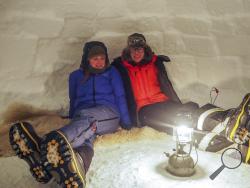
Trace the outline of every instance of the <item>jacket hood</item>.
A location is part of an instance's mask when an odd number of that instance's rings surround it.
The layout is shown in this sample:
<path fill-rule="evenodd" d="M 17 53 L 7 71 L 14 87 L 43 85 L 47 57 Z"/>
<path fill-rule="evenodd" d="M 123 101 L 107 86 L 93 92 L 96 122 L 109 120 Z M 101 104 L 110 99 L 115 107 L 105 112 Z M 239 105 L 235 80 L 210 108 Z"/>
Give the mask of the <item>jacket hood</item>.
<path fill-rule="evenodd" d="M 88 59 L 89 53 L 92 48 L 97 46 L 103 48 L 105 52 L 106 58 L 106 62 L 105 60 L 106 66 L 107 68 L 109 64 L 108 51 L 107 53 L 107 48 L 104 43 L 103 43 L 99 41 L 89 41 L 91 42 L 86 42 L 83 48 L 83 53 L 80 67 L 84 69 L 84 70 L 88 70 L 89 68 L 89 63 Z"/>

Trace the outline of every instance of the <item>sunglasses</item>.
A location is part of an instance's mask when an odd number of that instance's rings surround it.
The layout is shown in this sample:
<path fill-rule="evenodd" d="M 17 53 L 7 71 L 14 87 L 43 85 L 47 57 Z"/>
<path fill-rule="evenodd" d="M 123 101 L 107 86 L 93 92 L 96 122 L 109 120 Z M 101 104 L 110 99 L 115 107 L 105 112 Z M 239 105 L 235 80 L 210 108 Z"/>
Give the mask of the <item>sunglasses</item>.
<path fill-rule="evenodd" d="M 142 38 L 138 37 L 139 38 L 130 38 L 128 41 L 128 46 L 133 47 L 141 47 L 146 45 L 146 41 Z"/>

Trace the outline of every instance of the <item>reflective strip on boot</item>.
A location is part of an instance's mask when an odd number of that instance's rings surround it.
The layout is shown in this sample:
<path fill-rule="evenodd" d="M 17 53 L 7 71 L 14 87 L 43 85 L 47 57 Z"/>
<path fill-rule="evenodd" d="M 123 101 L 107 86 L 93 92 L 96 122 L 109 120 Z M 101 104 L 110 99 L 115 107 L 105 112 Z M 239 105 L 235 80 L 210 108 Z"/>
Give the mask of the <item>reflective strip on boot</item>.
<path fill-rule="evenodd" d="M 76 156 L 70 144 L 67 139 L 62 132 L 58 131 L 57 132 L 64 138 L 68 145 L 72 155 L 73 163 L 74 166 L 76 171 L 80 178 L 84 186 L 85 185 L 86 185 L 85 179 L 80 172 L 78 165 L 77 166 Z"/>
<path fill-rule="evenodd" d="M 245 163 L 249 163 L 248 162 L 250 159 L 250 139 L 249 142 L 248 151 L 246 156 Z"/>
<path fill-rule="evenodd" d="M 214 108 L 209 110 L 208 110 L 201 114 L 199 117 L 197 125 L 197 129 L 199 130 L 203 130 L 203 127 L 205 119 L 210 115 L 215 112 L 224 111 L 224 109 L 220 108 Z"/>
<path fill-rule="evenodd" d="M 31 135 L 28 130 L 27 130 L 23 124 L 23 122 L 20 122 L 20 124 L 22 128 L 25 132 L 35 144 L 36 145 L 36 149 L 40 152 L 40 149 L 37 142 Z"/>
<path fill-rule="evenodd" d="M 250 98 L 250 96 L 248 96 L 248 97 L 244 104 L 242 108 L 242 110 L 240 114 L 237 119 L 235 126 L 234 126 L 230 135 L 230 140 L 233 141 L 234 140 L 234 136 L 238 127 L 239 127 L 240 120 L 244 112 L 245 107 L 248 102 Z"/>
<path fill-rule="evenodd" d="M 225 121 L 224 121 L 220 123 L 215 127 L 214 128 L 211 132 L 205 135 L 200 142 L 199 147 L 200 149 L 205 150 L 206 150 L 206 149 L 209 145 L 210 143 L 216 135 L 218 135 L 223 131 L 225 130 L 227 122 L 229 121 L 229 118 L 226 118 Z"/>

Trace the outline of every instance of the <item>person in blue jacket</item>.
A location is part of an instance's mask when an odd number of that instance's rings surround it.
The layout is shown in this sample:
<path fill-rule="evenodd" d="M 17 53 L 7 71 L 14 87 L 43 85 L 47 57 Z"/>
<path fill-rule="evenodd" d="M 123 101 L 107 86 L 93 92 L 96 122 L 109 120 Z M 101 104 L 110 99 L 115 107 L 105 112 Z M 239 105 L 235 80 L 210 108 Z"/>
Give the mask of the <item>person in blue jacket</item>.
<path fill-rule="evenodd" d="M 58 183 L 63 187 L 85 187 L 85 175 L 89 167 L 94 154 L 93 147 L 93 142 L 97 135 L 101 135 L 114 132 L 118 129 L 120 124 L 125 129 L 129 129 L 132 127 L 130 118 L 128 112 L 127 103 L 122 81 L 119 73 L 113 66 L 109 66 L 109 60 L 106 46 L 102 42 L 96 41 L 86 42 L 83 50 L 83 54 L 80 68 L 72 72 L 69 77 L 69 94 L 70 104 L 69 115 L 71 122 L 60 129 L 51 132 L 44 136 L 42 140 L 38 138 L 31 126 L 27 123 L 18 123 L 12 126 L 10 133 L 10 140 L 13 148 L 21 157 L 27 161 L 35 178 L 39 181 L 45 183 L 49 181 L 51 177 L 55 177 Z M 41 162 L 36 158 L 33 151 L 41 154 Z M 23 151 L 20 142 L 20 137 L 24 147 L 29 149 Z M 19 139 L 15 139 L 20 135 Z"/>

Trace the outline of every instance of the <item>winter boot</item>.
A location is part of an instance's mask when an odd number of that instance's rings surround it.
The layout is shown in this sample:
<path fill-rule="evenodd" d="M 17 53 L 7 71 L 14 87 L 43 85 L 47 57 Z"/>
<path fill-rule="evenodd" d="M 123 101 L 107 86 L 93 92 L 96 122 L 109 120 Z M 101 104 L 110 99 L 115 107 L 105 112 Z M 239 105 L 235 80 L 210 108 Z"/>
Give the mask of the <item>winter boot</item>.
<path fill-rule="evenodd" d="M 208 103 L 200 108 L 196 111 L 197 121 L 197 127 L 196 125 L 197 130 L 212 132 L 216 128 L 218 124 L 224 122 L 227 114 L 228 114 L 228 110 L 225 110 L 212 104 L 210 104 Z"/>
<path fill-rule="evenodd" d="M 90 146 L 84 145 L 85 146 L 78 147 L 75 151 L 78 158 L 84 168 L 86 173 L 87 173 L 88 170 L 91 163 L 92 159 L 94 155 L 94 151 L 93 150 Z"/>
<path fill-rule="evenodd" d="M 241 151 L 243 159 L 243 162 L 247 164 L 250 164 L 250 147 L 245 145 L 238 145 L 238 149 Z"/>
<path fill-rule="evenodd" d="M 229 140 L 234 142 L 238 144 L 243 144 L 249 146 L 250 131 L 249 128 L 248 124 L 250 109 L 250 93 L 246 94 L 241 103 L 237 108 L 231 110 L 228 115 L 229 119 L 228 123 L 227 124 L 226 135 Z"/>
<path fill-rule="evenodd" d="M 194 133 L 199 149 L 211 152 L 217 152 L 233 144 L 232 142 L 228 140 L 225 136 L 227 122 L 229 121 L 229 118 L 227 118 L 228 111 L 211 104 L 207 104 L 198 109 L 197 112 L 197 124 L 196 129 L 201 132 L 198 133 L 203 133 L 203 137 L 202 134 L 200 134 Z"/>
<path fill-rule="evenodd" d="M 74 151 L 71 145 L 66 136 L 60 130 L 51 132 L 45 136 L 42 142 L 41 147 L 42 161 L 45 167 L 52 175 L 56 180 L 58 184 L 65 188 L 71 187 L 80 188 L 84 188 L 86 183 L 85 180 L 85 171 L 84 167 Z"/>
<path fill-rule="evenodd" d="M 40 158 L 40 141 L 41 139 L 39 138 L 30 124 L 26 122 L 20 122 L 11 126 L 9 133 L 9 137 L 10 143 L 13 149 L 18 156 L 20 158 L 26 161 L 28 164 L 30 168 L 31 173 L 35 179 L 39 182 L 43 183 L 47 183 L 51 178 L 52 177 L 47 171 L 42 164 Z"/>

